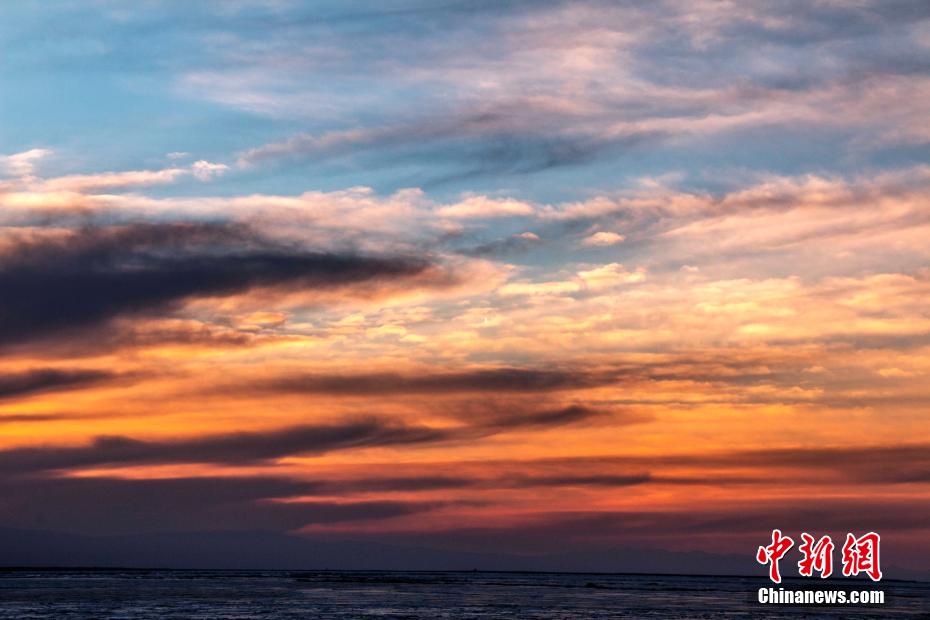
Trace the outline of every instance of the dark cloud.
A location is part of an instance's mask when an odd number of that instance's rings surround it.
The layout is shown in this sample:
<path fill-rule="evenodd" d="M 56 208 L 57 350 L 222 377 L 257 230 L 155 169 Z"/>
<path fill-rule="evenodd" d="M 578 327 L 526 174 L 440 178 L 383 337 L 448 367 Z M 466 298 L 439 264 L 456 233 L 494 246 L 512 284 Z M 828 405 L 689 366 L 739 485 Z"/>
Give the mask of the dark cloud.
<path fill-rule="evenodd" d="M 460 475 L 432 475 L 428 466 L 423 469 L 423 475 L 394 477 L 369 477 L 321 480 L 315 482 L 314 491 L 320 495 L 333 496 L 352 495 L 358 493 L 424 492 L 465 489 L 513 489 L 555 487 L 592 487 L 617 488 L 650 484 L 691 486 L 696 485 L 766 485 L 772 482 L 771 477 L 738 477 L 725 475 L 681 476 L 654 475 L 644 471 L 624 473 L 594 472 L 582 470 L 557 473 L 507 473 L 499 475 L 495 472 L 470 476 Z M 518 472 L 526 469 L 524 461 L 500 464 L 500 469 L 510 472 Z"/>
<path fill-rule="evenodd" d="M 79 230 L 63 236 L 15 243 L 0 255 L 0 343 L 24 341 L 71 329 L 96 325 L 118 316 L 167 312 L 190 298 L 232 295 L 267 286 L 310 291 L 389 279 L 409 278 L 423 272 L 431 265 L 426 260 L 407 257 L 368 257 L 349 254 L 316 253 L 274 243 L 241 226 L 198 223 L 176 223 L 168 224 L 143 224 Z"/>
<path fill-rule="evenodd" d="M 13 354 L 40 354 L 47 359 L 69 359 L 99 355 L 119 349 L 141 349 L 149 347 L 205 347 L 220 349 L 245 347 L 276 337 L 274 333 L 250 333 L 236 329 L 235 325 L 229 325 L 220 317 L 215 324 L 196 322 L 188 324 L 172 324 L 175 320 L 169 316 L 165 322 L 158 321 L 159 316 L 139 323 L 136 316 L 129 315 L 123 318 L 117 318 L 105 324 L 105 328 L 92 328 L 67 331 L 67 338 L 62 338 L 60 333 L 43 339 L 40 334 L 35 341 L 6 343 L 4 350 Z"/>
<path fill-rule="evenodd" d="M 124 436 L 100 436 L 84 446 L 34 446 L 0 450 L 0 473 L 14 474 L 52 470 L 66 470 L 98 465 L 154 463 L 218 463 L 236 465 L 247 465 L 289 456 L 375 446 L 411 445 L 460 440 L 473 440 L 495 434 L 524 429 L 554 427 L 582 423 L 598 417 L 615 424 L 632 424 L 645 419 L 634 415 L 613 415 L 608 411 L 573 405 L 561 408 L 535 410 L 512 404 L 496 404 L 492 406 L 458 412 L 455 416 L 464 424 L 446 428 L 401 424 L 373 417 L 356 419 L 327 425 L 302 425 L 267 431 L 227 433 L 186 439 L 147 441 Z M 72 418 L 67 414 L 22 416 L 25 422 Z M 78 414 L 84 417 L 95 417 L 94 414 Z"/>
<path fill-rule="evenodd" d="M 89 445 L 74 447 L 47 446 L 16 448 L 0 451 L 0 471 L 8 474 L 61 469 L 107 464 L 208 462 L 243 465 L 293 455 L 328 452 L 332 450 L 374 446 L 419 444 L 452 438 L 453 434 L 448 431 L 421 426 L 399 425 L 371 418 L 330 425 L 300 426 L 262 432 L 244 432 L 169 441 L 142 441 L 123 436 L 99 436 Z"/>
<path fill-rule="evenodd" d="M 536 235 L 530 236 L 523 234 L 515 234 L 508 237 L 491 241 L 469 248 L 458 250 L 461 254 L 480 257 L 487 256 L 496 256 L 521 253 L 529 250 L 537 246 L 542 242 Z"/>
<path fill-rule="evenodd" d="M 531 476 L 516 477 L 504 481 L 504 486 L 525 488 L 555 486 L 608 487 L 624 487 L 645 484 L 654 480 L 648 472 L 639 474 L 619 475 L 601 474 L 579 475 Z"/>
<path fill-rule="evenodd" d="M 835 472 L 855 467 L 849 476 L 886 482 L 891 474 L 896 482 L 927 482 L 917 471 L 927 464 L 927 445 L 877 448 L 737 451 L 723 454 L 662 457 L 608 457 L 484 463 L 484 469 L 445 475 L 424 464 L 423 475 L 301 480 L 267 477 L 153 479 L 50 478 L 9 469 L 10 456 L 21 456 L 23 451 L 6 451 L 0 459 L 0 527 L 45 528 L 95 533 L 216 529 L 286 531 L 306 525 L 388 519 L 422 512 L 463 502 L 394 500 L 335 501 L 317 498 L 381 492 L 423 492 L 466 489 L 532 489 L 550 487 L 599 487 L 620 489 L 645 484 L 714 484 L 738 482 L 763 485 L 788 479 L 802 485 L 805 479 L 773 474 L 769 468 L 784 466 Z M 875 530 L 910 534 L 926 531 L 926 499 L 914 497 L 868 501 L 858 498 L 809 498 L 800 493 L 777 500 L 759 499 L 664 511 L 542 511 L 518 525 L 459 528 L 417 535 L 417 542 L 477 550 L 495 548 L 512 551 L 576 549 L 601 542 L 635 540 L 643 544 L 672 544 L 683 539 L 717 541 L 763 536 L 775 525 L 789 531 L 816 530 L 821 533 Z M 685 477 L 655 475 L 635 468 L 647 463 L 661 472 L 665 467 L 702 466 L 712 472 Z M 194 443 L 207 444 L 225 459 L 237 443 L 227 437 L 178 444 L 172 449 L 189 450 Z M 251 436 L 238 436 L 242 461 L 269 453 Z M 718 471 L 729 468 L 762 468 L 768 475 L 749 480 L 736 479 Z M 383 534 L 385 542 L 414 542 L 403 535 Z"/>
<path fill-rule="evenodd" d="M 69 370 L 46 368 L 10 374 L 0 374 L 0 400 L 24 397 L 51 391 L 75 389 L 91 386 L 116 377 L 114 373 L 98 370 Z"/>
<path fill-rule="evenodd" d="M 74 478 L 12 478 L 0 480 L 0 527 L 48 529 L 107 534 L 152 531 L 241 530 L 286 531 L 314 523 L 332 523 L 383 519 L 431 510 L 441 504 L 433 502 L 371 501 L 340 502 L 299 500 L 303 495 L 313 493 L 318 487 L 317 483 L 266 477 L 219 477 L 151 479 Z M 276 501 L 289 498 L 293 501 Z"/>
<path fill-rule="evenodd" d="M 892 334 L 871 334 L 867 333 L 855 334 L 832 334 L 815 338 L 773 339 L 772 346 L 792 346 L 801 343 L 822 344 L 841 351 L 850 351 L 866 349 L 889 349 L 897 351 L 911 351 L 925 347 L 930 344 L 930 332 L 922 333 Z"/>
<path fill-rule="evenodd" d="M 94 413 L 82 414 L 60 413 L 32 413 L 28 414 L 0 414 L 0 425 L 5 424 L 15 424 L 17 425 L 30 423 L 53 422 L 65 420 L 90 419 L 98 419 L 112 417 L 117 417 L 116 414 L 98 414 Z"/>
<path fill-rule="evenodd" d="M 654 481 L 649 473 L 632 473 L 630 474 L 597 474 L 533 475 L 529 474 L 494 476 L 437 476 L 433 475 L 398 477 L 370 478 L 361 478 L 321 481 L 316 488 L 319 493 L 329 495 L 346 495 L 362 492 L 426 492 L 440 490 L 471 489 L 509 489 L 570 486 L 585 487 L 623 487 L 644 484 Z M 510 469 L 519 469 L 519 464 L 511 464 Z"/>
<path fill-rule="evenodd" d="M 520 411 L 525 408 L 511 403 L 488 408 L 484 419 L 479 419 L 476 423 L 493 429 L 504 430 L 515 428 L 534 427 L 540 428 L 570 425 L 599 419 L 617 424 L 622 423 L 632 423 L 646 419 L 627 415 L 622 417 L 617 415 L 613 415 L 610 411 L 578 405 L 549 409 L 533 409 Z"/>
<path fill-rule="evenodd" d="M 606 137 L 575 130 L 562 118 L 527 101 L 519 100 L 472 109 L 450 110 L 440 116 L 426 116 L 385 126 L 364 128 L 321 135 L 299 134 L 283 142 L 264 145 L 240 154 L 240 162 L 244 164 L 275 162 L 321 162 L 356 157 L 369 168 L 392 166 L 404 163 L 422 164 L 425 160 L 434 171 L 424 178 L 415 179 L 416 184 L 425 187 L 476 178 L 538 173 L 550 169 L 583 165 L 603 157 L 620 155 L 643 145 L 654 145 L 667 139 L 669 133 L 662 131 L 631 131 Z"/>
<path fill-rule="evenodd" d="M 485 177 L 501 177 L 509 175 L 522 175 L 538 173 L 559 168 L 576 167 L 604 159 L 616 159 L 647 146 L 655 146 L 669 139 L 669 133 L 664 131 L 635 131 L 607 138 L 565 131 L 561 134 L 546 134 L 517 132 L 485 136 L 479 141 L 466 141 L 450 149 L 444 144 L 434 150 L 416 154 L 419 159 L 442 162 L 443 156 L 447 159 L 456 155 L 456 160 L 447 163 L 458 166 L 458 170 L 447 174 L 440 174 L 422 182 L 423 187 L 427 187 Z M 542 118 L 538 127 L 560 123 L 560 119 Z"/>
<path fill-rule="evenodd" d="M 565 479 L 618 475 L 622 478 L 631 475 L 629 471 L 649 469 L 650 482 L 657 484 L 691 485 L 698 484 L 751 484 L 765 486 L 782 479 L 789 479 L 797 485 L 830 483 L 875 484 L 903 484 L 930 481 L 930 445 L 923 443 L 897 445 L 741 450 L 704 454 L 653 455 L 647 457 L 619 456 L 556 458 L 515 462 L 503 460 L 488 462 L 489 467 L 507 471 L 528 470 L 521 477 Z M 687 475 L 663 473 L 669 469 L 685 468 L 691 472 Z M 614 473 L 619 468 L 623 473 Z"/>
<path fill-rule="evenodd" d="M 454 527 L 442 531 L 418 532 L 415 539 L 421 544 L 478 551 L 497 551 L 536 553 L 541 549 L 563 551 L 596 548 L 631 541 L 644 546 L 670 546 L 700 542 L 722 550 L 731 547 L 753 549 L 753 545 L 770 537 L 772 528 L 778 527 L 794 536 L 803 531 L 831 534 L 835 540 L 843 540 L 846 532 L 878 531 L 885 535 L 892 534 L 914 536 L 929 530 L 925 516 L 930 504 L 921 498 L 876 501 L 865 499 L 795 499 L 790 500 L 746 502 L 737 505 L 679 508 L 666 511 L 604 511 L 538 512 L 518 524 Z M 414 537 L 405 533 L 384 533 L 381 540 L 398 544 L 414 542 Z"/>
<path fill-rule="evenodd" d="M 405 375 L 389 373 L 375 373 L 347 375 L 294 374 L 247 386 L 247 390 L 302 394 L 326 394 L 354 396 L 472 392 L 545 392 L 593 387 L 614 381 L 615 377 L 581 371 L 554 369 L 532 369 L 508 367 L 428 375 Z"/>
<path fill-rule="evenodd" d="M 322 374 L 286 374 L 270 379 L 244 385 L 239 389 L 244 391 L 357 396 L 409 394 L 488 392 L 531 392 L 536 393 L 587 389 L 610 385 L 645 384 L 649 382 L 690 382 L 731 385 L 781 384 L 790 387 L 796 386 L 803 365 L 795 363 L 796 368 L 779 372 L 771 370 L 766 366 L 778 361 L 767 358 L 726 360 L 712 357 L 704 358 L 682 356 L 664 362 L 624 364 L 620 363 L 604 368 L 593 368 L 580 366 L 538 367 L 504 367 L 441 373 L 411 375 L 394 373 Z"/>
<path fill-rule="evenodd" d="M 875 484 L 899 484 L 930 481 L 930 445 L 923 444 L 859 447 L 844 447 L 762 450 L 735 453 L 721 459 L 730 461 L 731 466 L 756 467 L 764 468 L 779 467 L 803 470 L 806 476 L 812 471 L 826 471 L 852 482 Z"/>
<path fill-rule="evenodd" d="M 391 492 L 404 491 L 411 492 L 456 489 L 474 487 L 480 483 L 480 479 L 463 476 L 440 476 L 425 474 L 421 476 L 373 478 L 363 478 L 323 481 L 319 482 L 319 489 L 322 493 L 338 495 L 360 492 Z"/>

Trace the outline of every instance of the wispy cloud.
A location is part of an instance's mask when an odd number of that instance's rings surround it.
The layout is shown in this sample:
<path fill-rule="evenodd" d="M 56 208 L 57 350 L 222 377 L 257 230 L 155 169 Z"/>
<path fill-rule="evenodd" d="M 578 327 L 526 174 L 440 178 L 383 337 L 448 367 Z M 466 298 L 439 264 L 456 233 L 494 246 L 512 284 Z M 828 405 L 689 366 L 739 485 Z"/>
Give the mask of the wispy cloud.
<path fill-rule="evenodd" d="M 0 399 L 21 398 L 31 395 L 60 390 L 78 389 L 98 384 L 104 381 L 116 378 L 114 373 L 101 370 L 93 370 L 42 368 L 8 374 L 0 374 Z"/>

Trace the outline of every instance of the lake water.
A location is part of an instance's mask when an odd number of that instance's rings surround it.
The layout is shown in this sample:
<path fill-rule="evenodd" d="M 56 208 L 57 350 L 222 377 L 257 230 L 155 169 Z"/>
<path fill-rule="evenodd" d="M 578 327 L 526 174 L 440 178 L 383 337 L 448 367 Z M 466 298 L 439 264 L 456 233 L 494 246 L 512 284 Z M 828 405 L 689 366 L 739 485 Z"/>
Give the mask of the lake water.
<path fill-rule="evenodd" d="M 368 572 L 139 570 L 18 570 L 0 571 L 0 618 L 17 620 L 86 618 L 143 620 L 173 618 L 210 619 L 345 618 L 478 619 L 507 618 L 534 619 L 637 618 L 930 618 L 930 584 L 889 580 L 876 584 L 847 580 L 829 580 L 829 588 L 859 589 L 877 587 L 885 591 L 886 605 L 814 607 L 761 605 L 756 600 L 757 589 L 771 585 L 765 578 L 466 572 Z M 816 580 L 786 580 L 783 586 L 794 589 L 825 586 Z"/>

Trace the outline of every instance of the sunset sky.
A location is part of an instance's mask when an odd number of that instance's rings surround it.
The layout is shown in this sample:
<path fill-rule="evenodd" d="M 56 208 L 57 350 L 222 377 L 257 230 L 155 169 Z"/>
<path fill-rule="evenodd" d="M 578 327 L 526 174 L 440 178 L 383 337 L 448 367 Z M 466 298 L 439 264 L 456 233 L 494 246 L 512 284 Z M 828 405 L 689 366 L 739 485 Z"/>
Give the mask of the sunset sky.
<path fill-rule="evenodd" d="M 930 571 L 930 4 L 924 0 L 537 2 L 152 1 L 8 2 L 0 6 L 0 527 L 99 536 L 162 532 L 259 531 L 450 550 L 538 555 L 618 547 L 753 555 L 776 527 L 792 535 L 880 531 L 886 564 Z"/>

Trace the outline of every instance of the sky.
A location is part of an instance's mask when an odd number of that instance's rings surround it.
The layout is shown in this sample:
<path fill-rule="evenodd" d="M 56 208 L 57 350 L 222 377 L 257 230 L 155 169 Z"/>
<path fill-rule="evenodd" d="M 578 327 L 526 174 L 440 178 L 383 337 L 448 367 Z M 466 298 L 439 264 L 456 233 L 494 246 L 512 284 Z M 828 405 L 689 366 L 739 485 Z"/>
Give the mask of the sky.
<path fill-rule="evenodd" d="M 0 528 L 101 536 L 204 532 L 267 532 L 324 541 L 365 541 L 460 552 L 539 555 L 623 549 L 753 555 L 777 527 L 791 536 L 880 532 L 884 562 L 909 570 L 930 570 L 930 65 L 930 4 L 922 0 L 563 2 L 97 1 L 24 1 L 0 5 Z"/>

